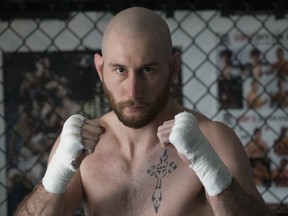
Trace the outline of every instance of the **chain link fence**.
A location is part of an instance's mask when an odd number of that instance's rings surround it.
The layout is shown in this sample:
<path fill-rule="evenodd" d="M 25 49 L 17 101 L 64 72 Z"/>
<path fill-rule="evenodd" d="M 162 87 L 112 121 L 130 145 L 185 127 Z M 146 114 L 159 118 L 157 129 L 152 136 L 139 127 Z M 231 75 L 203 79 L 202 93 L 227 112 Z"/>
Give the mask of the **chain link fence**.
<path fill-rule="evenodd" d="M 74 0 L 58 2 L 51 0 L 46 2 L 33 0 L 7 0 L 1 2 L 0 41 L 0 199 L 0 216 L 12 215 L 17 205 L 42 177 L 45 171 L 50 149 L 66 118 L 75 112 L 94 118 L 109 110 L 93 64 L 93 54 L 100 51 L 101 37 L 107 23 L 116 12 L 131 6 L 143 6 L 157 11 L 167 22 L 170 28 L 175 49 L 181 52 L 182 62 L 181 74 L 177 83 L 172 85 L 172 95 L 187 107 L 198 110 L 213 119 L 223 121 L 235 130 L 242 142 L 250 159 L 254 172 L 256 184 L 265 201 L 275 212 L 287 214 L 288 192 L 288 82 L 288 29 L 287 4 L 284 0 L 272 1 L 239 1 L 231 3 L 225 0 L 203 1 L 103 1 Z M 75 214 L 82 215 L 81 210 Z"/>

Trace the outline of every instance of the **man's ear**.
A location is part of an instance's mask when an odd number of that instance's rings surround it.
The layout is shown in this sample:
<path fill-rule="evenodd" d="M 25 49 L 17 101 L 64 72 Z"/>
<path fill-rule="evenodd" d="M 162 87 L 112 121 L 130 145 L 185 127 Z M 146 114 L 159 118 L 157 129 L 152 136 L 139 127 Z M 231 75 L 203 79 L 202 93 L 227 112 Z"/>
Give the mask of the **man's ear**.
<path fill-rule="evenodd" d="M 178 78 L 178 75 L 180 71 L 181 63 L 181 57 L 180 53 L 176 51 L 172 54 L 171 69 L 171 80 L 172 82 L 176 82 Z"/>
<path fill-rule="evenodd" d="M 103 82 L 103 57 L 98 53 L 97 52 L 94 56 L 94 63 L 99 77 L 102 82 Z"/>

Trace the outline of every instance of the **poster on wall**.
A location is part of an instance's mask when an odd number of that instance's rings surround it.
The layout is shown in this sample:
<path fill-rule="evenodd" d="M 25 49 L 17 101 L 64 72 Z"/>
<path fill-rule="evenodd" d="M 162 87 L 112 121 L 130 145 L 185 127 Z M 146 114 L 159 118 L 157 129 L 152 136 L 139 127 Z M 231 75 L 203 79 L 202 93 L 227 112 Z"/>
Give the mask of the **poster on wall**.
<path fill-rule="evenodd" d="M 93 63 L 94 51 L 85 52 L 73 51 L 74 52 L 28 53 L 4 53 L 3 58 L 4 71 L 5 113 L 5 118 L 7 129 L 6 135 L 7 187 L 8 215 L 11 215 L 19 203 L 32 189 L 41 179 L 46 169 L 47 161 L 49 155 L 50 149 L 56 138 L 59 134 L 65 120 L 71 115 L 76 113 L 80 113 L 86 116 L 95 117 L 95 111 L 100 109 L 94 96 L 97 95 L 97 87 L 100 82 Z"/>
<path fill-rule="evenodd" d="M 262 32 L 251 34 L 235 31 L 223 36 L 222 46 L 217 52 L 218 78 L 218 87 L 219 107 L 221 111 L 221 120 L 234 129 L 242 142 L 249 158 L 253 169 L 255 182 L 265 201 L 269 204 L 288 204 L 286 197 L 288 190 L 288 52 L 286 47 L 288 47 L 288 34 L 279 34 L 275 37 L 266 32 Z"/>
<path fill-rule="evenodd" d="M 99 79 L 94 63 L 94 54 L 101 51 L 84 51 L 40 53 L 4 53 L 3 58 L 4 71 L 5 113 L 5 119 L 7 127 L 6 137 L 7 185 L 8 214 L 12 215 L 20 201 L 22 201 L 25 195 L 31 191 L 44 175 L 46 168 L 50 150 L 52 146 L 59 134 L 66 119 L 73 114 L 78 113 L 82 114 L 87 117 L 94 118 L 102 114 L 110 109 L 103 94 L 102 88 L 102 84 Z M 180 103 L 182 103 L 181 72 L 178 77 L 171 85 L 171 96 Z M 181 48 L 174 47 L 172 51 L 181 53 Z M 81 207 L 77 212 L 82 212 Z"/>

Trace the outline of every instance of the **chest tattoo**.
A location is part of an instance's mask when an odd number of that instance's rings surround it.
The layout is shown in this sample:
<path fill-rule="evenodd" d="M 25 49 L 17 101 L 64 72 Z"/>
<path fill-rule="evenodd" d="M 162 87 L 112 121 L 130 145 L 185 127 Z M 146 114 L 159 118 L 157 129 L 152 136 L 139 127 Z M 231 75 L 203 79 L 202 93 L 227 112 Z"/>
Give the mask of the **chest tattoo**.
<path fill-rule="evenodd" d="M 152 200 L 155 212 L 157 213 L 161 204 L 162 198 L 162 181 L 165 176 L 170 173 L 177 168 L 177 165 L 173 162 L 168 162 L 168 153 L 166 149 L 165 150 L 160 158 L 160 162 L 156 165 L 152 165 L 147 171 L 148 174 L 155 177 L 157 181 L 156 184 L 154 191 L 152 195 Z"/>

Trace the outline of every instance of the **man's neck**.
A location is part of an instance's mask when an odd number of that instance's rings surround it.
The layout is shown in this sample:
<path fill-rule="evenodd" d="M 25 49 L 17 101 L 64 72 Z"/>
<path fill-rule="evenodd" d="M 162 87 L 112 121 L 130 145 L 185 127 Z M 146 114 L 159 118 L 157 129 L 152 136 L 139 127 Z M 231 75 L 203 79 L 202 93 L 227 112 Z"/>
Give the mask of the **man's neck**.
<path fill-rule="evenodd" d="M 171 100 L 169 100 L 161 113 L 150 123 L 144 127 L 137 129 L 130 128 L 126 126 L 119 122 L 119 126 L 121 137 L 120 144 L 125 152 L 129 155 L 133 157 L 133 155 L 137 155 L 137 152 L 141 152 L 143 153 L 155 149 L 155 145 L 160 145 L 159 140 L 157 136 L 158 127 L 166 121 L 173 119 L 179 108 L 181 107 Z"/>

